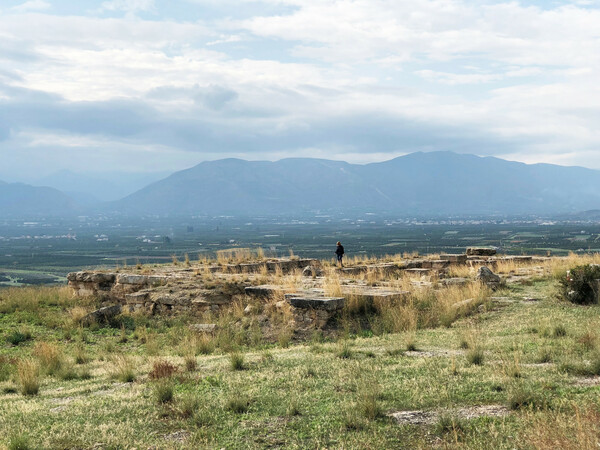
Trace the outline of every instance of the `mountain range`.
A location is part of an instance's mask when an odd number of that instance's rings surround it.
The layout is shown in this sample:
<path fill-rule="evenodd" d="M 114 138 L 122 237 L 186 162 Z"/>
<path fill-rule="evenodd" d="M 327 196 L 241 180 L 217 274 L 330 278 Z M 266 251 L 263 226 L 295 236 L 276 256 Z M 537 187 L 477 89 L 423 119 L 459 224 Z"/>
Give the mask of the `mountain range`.
<path fill-rule="evenodd" d="M 165 215 L 207 214 L 212 215 L 293 214 L 324 212 L 358 213 L 363 212 L 388 213 L 400 215 L 493 215 L 545 214 L 554 215 L 600 208 L 600 171 L 578 167 L 569 167 L 546 164 L 527 164 L 495 158 L 445 152 L 419 152 L 378 163 L 360 165 L 322 159 L 294 158 L 273 162 L 232 159 L 204 162 L 155 182 L 119 200 L 84 208 L 55 189 L 13 184 L 0 184 L 0 215 L 49 211 L 69 213 L 92 212 Z"/>

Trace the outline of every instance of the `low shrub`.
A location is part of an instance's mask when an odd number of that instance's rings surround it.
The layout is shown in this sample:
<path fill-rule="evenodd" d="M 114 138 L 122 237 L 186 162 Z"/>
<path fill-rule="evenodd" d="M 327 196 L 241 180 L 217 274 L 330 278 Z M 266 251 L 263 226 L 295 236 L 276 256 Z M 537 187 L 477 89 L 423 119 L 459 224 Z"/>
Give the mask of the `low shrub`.
<path fill-rule="evenodd" d="M 585 264 L 585 265 L 577 266 L 567 271 L 566 275 L 560 278 L 560 293 L 563 299 L 576 304 L 587 304 L 598 303 L 598 284 L 597 282 L 600 278 L 600 265 Z"/>

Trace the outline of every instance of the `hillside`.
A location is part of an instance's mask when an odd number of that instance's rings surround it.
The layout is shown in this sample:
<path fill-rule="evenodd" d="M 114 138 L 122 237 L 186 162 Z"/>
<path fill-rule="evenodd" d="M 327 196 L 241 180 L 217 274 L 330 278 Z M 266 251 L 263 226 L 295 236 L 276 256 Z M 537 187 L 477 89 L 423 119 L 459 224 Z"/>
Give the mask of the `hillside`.
<path fill-rule="evenodd" d="M 317 211 L 360 212 L 436 215 L 483 214 L 552 214 L 573 212 L 600 207 L 600 172 L 590 169 L 542 164 L 529 165 L 490 157 L 485 158 L 448 152 L 412 153 L 386 162 L 359 165 L 336 161 L 295 158 L 273 162 L 230 159 L 202 163 L 190 169 L 176 173 L 110 205 L 113 211 L 152 214 L 298 214 Z"/>
<path fill-rule="evenodd" d="M 0 182 L 0 216 L 5 217 L 9 216 L 28 217 L 51 216 L 67 215 L 76 212 L 76 204 L 69 196 L 55 189 L 47 187 L 36 187 L 19 183 L 8 183 Z"/>
<path fill-rule="evenodd" d="M 408 266 L 415 258 L 357 259 L 348 262 L 347 272 L 326 261 L 312 263 L 322 273 L 290 271 L 293 260 L 249 259 L 241 252 L 227 260 L 206 260 L 157 266 L 121 267 L 119 271 L 79 272 L 70 276 L 70 287 L 11 288 L 0 296 L 0 405 L 0 448 L 199 448 L 258 449 L 269 448 L 422 449 L 593 449 L 600 443 L 598 392 L 600 368 L 599 305 L 579 306 L 557 298 L 560 277 L 579 264 L 600 262 L 598 254 L 565 258 L 506 258 L 501 255 L 485 261 L 502 279 L 495 292 L 477 281 L 479 259 L 432 270 L 425 274 Z M 259 272 L 232 273 L 231 265 L 253 265 Z M 144 311 L 146 300 L 157 301 L 157 306 Z M 195 311 L 187 311 L 181 301 L 194 304 Z M 89 287 L 103 288 L 90 298 Z M 219 314 L 200 311 L 218 307 Z M 105 283 L 113 286 L 108 299 Z"/>

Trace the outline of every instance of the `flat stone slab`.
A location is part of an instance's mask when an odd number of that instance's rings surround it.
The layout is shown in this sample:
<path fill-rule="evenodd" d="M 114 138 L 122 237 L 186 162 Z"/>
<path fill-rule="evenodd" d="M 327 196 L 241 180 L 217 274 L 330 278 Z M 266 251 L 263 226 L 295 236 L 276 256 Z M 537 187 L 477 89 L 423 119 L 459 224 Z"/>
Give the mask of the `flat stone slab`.
<path fill-rule="evenodd" d="M 277 292 L 281 292 L 282 288 L 281 286 L 271 285 L 261 285 L 257 286 L 249 286 L 245 287 L 245 293 L 250 296 L 255 297 L 268 297 Z"/>
<path fill-rule="evenodd" d="M 410 269 L 406 269 L 405 272 L 406 273 L 410 275 L 420 276 L 424 275 L 428 275 L 431 273 L 431 269 L 425 268 L 412 268 Z"/>
<path fill-rule="evenodd" d="M 400 425 L 420 425 L 422 426 L 435 424 L 442 415 L 447 415 L 461 419 L 469 420 L 481 417 L 504 417 L 510 415 L 510 411 L 505 405 L 483 405 L 454 409 L 427 410 L 415 411 L 400 411 L 389 415 Z"/>
<path fill-rule="evenodd" d="M 307 309 L 320 309 L 330 311 L 338 310 L 343 308 L 345 304 L 345 297 L 313 297 L 291 296 L 285 299 L 290 303 L 290 305 L 296 308 Z"/>
<path fill-rule="evenodd" d="M 217 325 L 215 324 L 190 324 L 189 327 L 191 330 L 200 333 L 212 333 L 216 331 Z"/>
<path fill-rule="evenodd" d="M 452 263 L 464 264 L 467 260 L 467 255 L 465 254 L 443 254 L 445 255 L 441 255 L 441 259 L 447 260 L 448 261 Z"/>
<path fill-rule="evenodd" d="M 439 283 L 445 286 L 463 286 L 468 284 L 472 281 L 468 279 L 460 277 L 456 277 L 452 278 L 441 279 Z"/>

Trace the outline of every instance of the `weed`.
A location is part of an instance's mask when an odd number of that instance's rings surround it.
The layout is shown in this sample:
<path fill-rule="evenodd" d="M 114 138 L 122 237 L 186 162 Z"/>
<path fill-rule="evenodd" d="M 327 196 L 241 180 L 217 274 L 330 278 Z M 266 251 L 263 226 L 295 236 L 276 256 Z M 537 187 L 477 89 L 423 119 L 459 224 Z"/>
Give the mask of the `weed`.
<path fill-rule="evenodd" d="M 548 406 L 547 400 L 530 388 L 519 387 L 510 392 L 507 401 L 507 406 L 513 410 L 517 410 L 526 408 L 533 409 L 541 409 Z"/>
<path fill-rule="evenodd" d="M 40 368 L 49 375 L 53 375 L 59 371 L 64 360 L 62 352 L 57 345 L 45 342 L 38 342 L 33 349 L 33 354 L 37 357 L 40 363 Z"/>
<path fill-rule="evenodd" d="M 296 395 L 291 395 L 288 402 L 286 409 L 286 416 L 290 417 L 297 416 L 301 415 L 301 413 L 298 399 Z"/>
<path fill-rule="evenodd" d="M 441 414 L 435 426 L 435 430 L 436 434 L 441 435 L 451 433 L 455 435 L 463 433 L 465 428 L 463 421 L 458 418 L 448 414 Z"/>
<path fill-rule="evenodd" d="M 578 338 L 577 342 L 583 346 L 587 351 L 596 349 L 597 345 L 597 334 L 593 331 L 588 330 L 582 335 Z"/>
<path fill-rule="evenodd" d="M 30 396 L 38 394 L 40 385 L 39 374 L 39 365 L 34 359 L 21 359 L 17 365 L 17 381 L 20 387 L 21 392 L 23 395 Z"/>
<path fill-rule="evenodd" d="M 112 358 L 112 363 L 111 376 L 119 381 L 127 383 L 135 381 L 135 373 L 133 364 L 131 360 L 126 355 L 122 355 L 118 354 Z"/>
<path fill-rule="evenodd" d="M 31 339 L 32 337 L 29 331 L 18 330 L 14 330 L 6 336 L 6 341 L 10 344 L 14 346 L 18 346 L 18 345 Z"/>
<path fill-rule="evenodd" d="M 78 342 L 76 345 L 75 350 L 75 356 L 74 354 L 76 364 L 84 364 L 88 361 L 88 357 L 86 353 L 84 344 L 82 342 Z"/>
<path fill-rule="evenodd" d="M 564 337 L 567 335 L 567 331 L 565 327 L 562 325 L 556 325 L 553 330 L 552 335 L 553 337 L 557 338 Z"/>
<path fill-rule="evenodd" d="M 281 348 L 288 348 L 291 342 L 291 339 L 293 335 L 293 331 L 290 327 L 285 327 L 280 330 L 280 331 L 278 335 L 278 344 L 279 344 Z"/>
<path fill-rule="evenodd" d="M 225 409 L 234 413 L 239 414 L 247 413 L 251 402 L 249 398 L 243 395 L 238 392 L 234 392 L 228 397 L 225 403 Z"/>
<path fill-rule="evenodd" d="M 184 360 L 186 371 L 191 372 L 195 371 L 197 368 L 197 361 L 195 355 L 191 354 L 189 354 L 184 357 Z"/>
<path fill-rule="evenodd" d="M 8 446 L 8 450 L 29 450 L 34 448 L 30 444 L 28 435 L 23 434 L 16 434 L 10 437 Z"/>
<path fill-rule="evenodd" d="M 418 349 L 416 343 L 414 334 L 410 334 L 407 338 L 406 343 L 406 350 L 409 351 L 418 351 Z"/>
<path fill-rule="evenodd" d="M 543 364 L 552 362 L 553 358 L 552 354 L 550 350 L 546 348 L 542 348 L 544 349 L 541 349 L 536 358 L 536 363 Z"/>
<path fill-rule="evenodd" d="M 187 395 L 181 399 L 178 403 L 179 403 L 179 409 L 180 415 L 184 418 L 189 418 L 194 416 L 196 412 L 200 409 L 200 403 L 199 399 L 195 396 L 191 395 Z"/>
<path fill-rule="evenodd" d="M 238 352 L 232 352 L 229 357 L 230 361 L 230 366 L 232 370 L 237 371 L 245 370 L 246 368 L 245 362 L 245 358 L 243 354 Z"/>
<path fill-rule="evenodd" d="M 165 360 L 158 360 L 153 363 L 153 367 L 149 375 L 149 379 L 155 379 L 168 378 L 174 375 L 178 370 L 178 368 L 169 362 Z"/>
<path fill-rule="evenodd" d="M 154 393 L 155 399 L 158 404 L 163 404 L 171 402 L 173 400 L 174 390 L 172 382 L 167 380 L 162 380 L 154 384 Z"/>
<path fill-rule="evenodd" d="M 470 364 L 475 365 L 482 365 L 484 360 L 484 350 L 479 347 L 475 347 L 471 349 L 466 353 L 466 356 L 467 360 Z"/>
<path fill-rule="evenodd" d="M 378 393 L 376 389 L 369 388 L 365 389 L 361 389 L 359 392 L 356 407 L 363 417 L 369 420 L 374 420 L 382 415 L 382 410 L 377 400 Z"/>
<path fill-rule="evenodd" d="M 339 358 L 344 359 L 348 359 L 352 358 L 353 354 L 350 344 L 347 340 L 342 340 L 338 346 L 338 351 L 337 349 L 336 356 Z"/>
<path fill-rule="evenodd" d="M 343 426 L 345 430 L 350 431 L 358 431 L 362 430 L 366 427 L 366 423 L 365 418 L 361 416 L 358 412 L 355 407 L 349 407 L 344 411 L 343 422 Z"/>
<path fill-rule="evenodd" d="M 208 355 L 214 352 L 215 346 L 213 338 L 207 334 L 203 334 L 199 336 L 196 344 L 197 352 L 200 354 Z"/>

